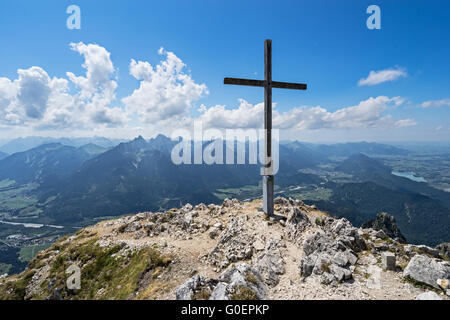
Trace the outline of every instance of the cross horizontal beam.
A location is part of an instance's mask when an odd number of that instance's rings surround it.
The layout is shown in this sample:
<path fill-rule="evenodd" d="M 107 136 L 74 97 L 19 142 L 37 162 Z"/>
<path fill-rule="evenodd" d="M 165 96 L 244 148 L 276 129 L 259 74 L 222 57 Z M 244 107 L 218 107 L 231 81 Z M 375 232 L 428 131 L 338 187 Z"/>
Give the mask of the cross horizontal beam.
<path fill-rule="evenodd" d="M 237 85 L 255 86 L 260 87 L 264 87 L 268 86 L 267 82 L 263 80 L 244 79 L 238 78 L 224 78 L 224 84 Z M 307 89 L 307 85 L 306 84 L 298 83 L 291 83 L 285 82 L 271 81 L 269 85 L 269 86 L 273 88 L 292 89 L 301 90 L 305 90 Z"/>

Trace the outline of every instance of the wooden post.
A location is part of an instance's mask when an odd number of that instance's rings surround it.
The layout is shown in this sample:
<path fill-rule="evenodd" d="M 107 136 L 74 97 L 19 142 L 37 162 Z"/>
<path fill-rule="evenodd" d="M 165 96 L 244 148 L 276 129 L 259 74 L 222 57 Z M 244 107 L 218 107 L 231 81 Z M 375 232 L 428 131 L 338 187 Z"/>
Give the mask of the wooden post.
<path fill-rule="evenodd" d="M 265 169 L 263 173 L 263 211 L 269 216 L 273 215 L 273 199 L 274 185 L 272 152 L 271 145 L 272 139 L 271 135 L 272 125 L 272 89 L 271 85 L 272 79 L 272 67 L 271 63 L 272 59 L 271 40 L 267 38 L 264 43 L 265 45 L 265 60 L 264 58 L 265 66 L 265 85 L 264 89 L 265 93 L 264 98 L 264 121 L 265 141 L 264 145 L 265 151 L 265 156 L 264 165 Z"/>

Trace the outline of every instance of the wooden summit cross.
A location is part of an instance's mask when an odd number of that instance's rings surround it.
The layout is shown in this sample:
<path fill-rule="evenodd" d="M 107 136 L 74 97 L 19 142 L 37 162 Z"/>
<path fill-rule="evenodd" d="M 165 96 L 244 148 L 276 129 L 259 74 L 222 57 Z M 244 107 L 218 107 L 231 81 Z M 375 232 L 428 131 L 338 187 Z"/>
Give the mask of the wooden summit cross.
<path fill-rule="evenodd" d="M 265 39 L 265 54 L 264 58 L 265 70 L 265 80 L 258 80 L 234 78 L 224 78 L 224 84 L 240 85 L 264 87 L 264 121 L 265 137 L 264 166 L 261 171 L 263 176 L 263 211 L 270 216 L 274 214 L 273 203 L 274 188 L 273 165 L 273 161 L 271 157 L 272 151 L 272 138 L 271 134 L 272 126 L 272 88 L 294 89 L 301 90 L 306 90 L 307 86 L 306 84 L 282 82 L 272 81 L 272 66 L 271 62 L 272 58 L 271 49 L 271 39 Z"/>

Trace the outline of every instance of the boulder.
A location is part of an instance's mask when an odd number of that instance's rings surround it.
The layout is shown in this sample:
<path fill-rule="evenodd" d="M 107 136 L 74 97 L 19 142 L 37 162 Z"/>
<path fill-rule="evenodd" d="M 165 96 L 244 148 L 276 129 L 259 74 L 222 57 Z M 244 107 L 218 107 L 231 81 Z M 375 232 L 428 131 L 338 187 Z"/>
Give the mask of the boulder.
<path fill-rule="evenodd" d="M 299 208 L 295 207 L 290 207 L 287 215 L 287 219 L 285 223 L 284 230 L 288 239 L 290 239 L 294 241 L 299 238 L 301 233 L 305 230 L 308 225 L 310 225 L 310 222 L 306 214 L 302 212 Z"/>
<path fill-rule="evenodd" d="M 442 300 L 442 299 L 439 295 L 432 291 L 427 291 L 427 292 L 420 294 L 416 297 L 416 300 Z"/>
<path fill-rule="evenodd" d="M 341 252 L 341 251 L 336 253 L 334 256 L 332 261 L 337 265 L 343 267 L 345 267 L 349 265 L 354 265 L 357 261 L 358 258 L 349 250 L 348 250 Z"/>
<path fill-rule="evenodd" d="M 211 292 L 210 300 L 229 300 L 228 284 L 224 282 L 219 282 L 212 293 Z"/>
<path fill-rule="evenodd" d="M 204 298 L 211 295 L 212 291 L 217 283 L 217 280 L 210 279 L 206 277 L 199 275 L 195 275 L 189 279 L 182 285 L 176 290 L 176 300 L 191 300 L 196 299 L 196 295 L 200 292 L 203 293 L 201 297 Z"/>
<path fill-rule="evenodd" d="M 285 264 L 283 259 L 279 248 L 281 244 L 276 239 L 271 239 L 268 244 L 264 251 L 258 257 L 255 265 L 255 269 L 259 272 L 265 283 L 266 283 L 270 286 L 276 286 L 279 280 L 278 276 L 285 273 Z"/>
<path fill-rule="evenodd" d="M 228 208 L 233 206 L 233 201 L 231 199 L 227 198 L 225 198 L 222 205 L 223 208 Z"/>
<path fill-rule="evenodd" d="M 303 277 L 307 277 L 311 275 L 313 271 L 316 264 L 316 262 L 318 258 L 318 254 L 311 254 L 301 260 L 299 266 L 301 274 Z"/>
<path fill-rule="evenodd" d="M 211 239 L 215 239 L 220 233 L 220 230 L 219 229 L 215 227 L 211 227 L 209 230 L 209 236 Z"/>
<path fill-rule="evenodd" d="M 335 279 L 339 282 L 350 279 L 352 276 L 352 274 L 349 269 L 343 268 L 335 264 L 331 264 L 329 268 L 330 272 L 329 273 L 333 275 Z"/>
<path fill-rule="evenodd" d="M 421 253 L 425 253 L 432 256 L 436 258 L 440 258 L 440 253 L 438 249 L 432 248 L 428 246 L 424 245 L 412 245 L 415 250 L 421 252 Z"/>
<path fill-rule="evenodd" d="M 327 218 L 325 222 L 325 228 L 333 234 L 338 242 L 339 247 L 344 250 L 345 248 L 349 248 L 356 252 L 367 249 L 364 239 L 359 235 L 358 229 L 353 226 L 347 219 L 343 218 L 336 220 Z"/>
<path fill-rule="evenodd" d="M 189 203 L 186 204 L 180 209 L 183 214 L 184 214 L 191 211 L 193 208 L 193 206 Z"/>
<path fill-rule="evenodd" d="M 424 255 L 417 254 L 412 258 L 403 272 L 403 276 L 439 289 L 438 279 L 449 280 L 450 278 L 450 263 L 438 259 L 434 259 Z"/>
<path fill-rule="evenodd" d="M 235 296 L 240 294 L 242 289 L 245 288 L 251 291 L 252 294 L 254 294 L 255 298 L 262 300 L 266 299 L 267 290 L 258 271 L 247 264 L 243 263 L 223 272 L 218 278 L 219 282 L 226 284 L 226 287 L 216 288 L 213 293 L 212 296 L 216 297 L 220 296 L 216 291 L 216 290 L 228 293 L 224 296 L 229 299 L 233 298 L 240 298 Z"/>
<path fill-rule="evenodd" d="M 335 248 L 334 240 L 330 235 L 321 230 L 317 231 L 312 235 L 307 238 L 306 239 L 303 244 L 303 249 L 306 255 L 308 255 L 316 251 L 331 251 L 329 250 L 335 251 L 334 246 Z"/>
<path fill-rule="evenodd" d="M 258 271 L 245 263 L 243 263 L 225 271 L 216 279 L 211 279 L 200 275 L 196 275 L 190 278 L 176 290 L 176 299 L 180 300 L 206 299 L 213 300 L 250 299 L 266 299 L 266 288 Z"/>

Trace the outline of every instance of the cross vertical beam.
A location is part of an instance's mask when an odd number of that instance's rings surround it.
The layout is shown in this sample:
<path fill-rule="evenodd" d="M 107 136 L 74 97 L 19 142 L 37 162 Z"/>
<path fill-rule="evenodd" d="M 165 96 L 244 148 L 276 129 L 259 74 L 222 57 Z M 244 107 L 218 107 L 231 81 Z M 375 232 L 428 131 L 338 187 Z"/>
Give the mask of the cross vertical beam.
<path fill-rule="evenodd" d="M 263 176 L 263 211 L 269 216 L 274 214 L 274 202 L 273 204 L 274 190 L 273 161 L 272 156 L 272 113 L 272 88 L 292 89 L 301 90 L 307 90 L 307 84 L 297 83 L 292 83 L 272 81 L 272 61 L 271 40 L 266 38 L 265 43 L 265 54 L 264 58 L 265 72 L 265 80 L 259 80 L 235 78 L 224 78 L 224 84 L 241 85 L 249 86 L 264 87 L 264 127 L 265 131 L 264 158 L 264 165 L 261 171 Z"/>
<path fill-rule="evenodd" d="M 264 148 L 265 150 L 263 178 L 263 210 L 268 216 L 273 215 L 273 204 L 274 182 L 274 177 L 271 168 L 273 167 L 272 158 L 272 137 L 271 133 L 272 127 L 272 89 L 271 85 L 272 79 L 272 53 L 271 40 L 267 38 L 264 43 L 265 44 L 264 49 L 265 56 L 264 57 L 265 73 L 264 100 L 264 125 L 265 139 Z M 264 169 L 269 167 L 269 170 Z"/>

